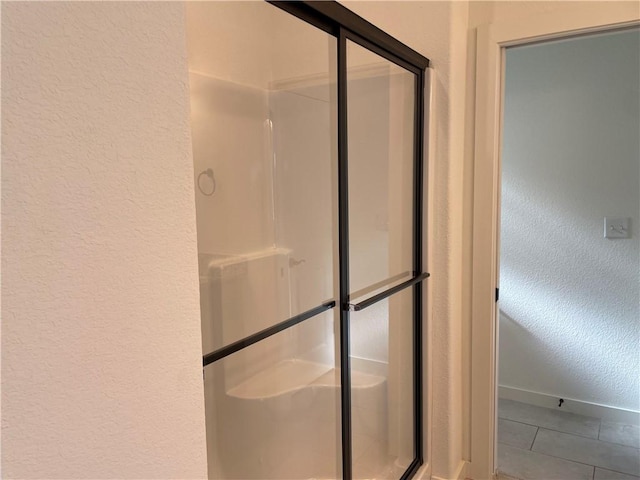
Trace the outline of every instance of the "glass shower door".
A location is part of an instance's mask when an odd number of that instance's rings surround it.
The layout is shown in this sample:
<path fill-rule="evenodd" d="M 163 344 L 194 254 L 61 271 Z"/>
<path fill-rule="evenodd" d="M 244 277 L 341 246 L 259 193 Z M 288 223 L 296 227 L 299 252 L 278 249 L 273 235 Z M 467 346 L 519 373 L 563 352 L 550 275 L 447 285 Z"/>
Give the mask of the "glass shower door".
<path fill-rule="evenodd" d="M 209 479 L 264 479 L 339 478 L 341 474 L 339 351 L 336 347 L 336 279 L 334 275 L 337 204 L 336 191 L 336 38 L 310 24 L 264 2 L 195 2 L 187 4 L 188 39 L 191 92 L 191 119 L 195 173 L 197 226 L 200 274 Z"/>
<path fill-rule="evenodd" d="M 348 227 L 349 255 L 348 284 L 350 313 L 349 318 L 349 345 L 352 441 L 352 474 L 355 479 L 382 478 L 401 478 L 418 455 L 416 444 L 420 429 L 416 423 L 419 416 L 418 369 L 415 340 L 419 334 L 419 282 L 426 277 L 421 272 L 418 214 L 416 177 L 420 171 L 416 148 L 416 128 L 418 75 L 355 42 L 367 43 L 353 36 L 347 36 L 346 46 L 348 169 Z"/>
<path fill-rule="evenodd" d="M 421 281 L 429 275 L 422 273 L 422 120 L 424 73 L 428 60 L 335 2 L 188 2 L 186 7 L 191 95 L 191 112 L 201 297 L 203 356 L 209 478 L 214 479 L 397 479 L 410 479 L 422 463 Z"/>

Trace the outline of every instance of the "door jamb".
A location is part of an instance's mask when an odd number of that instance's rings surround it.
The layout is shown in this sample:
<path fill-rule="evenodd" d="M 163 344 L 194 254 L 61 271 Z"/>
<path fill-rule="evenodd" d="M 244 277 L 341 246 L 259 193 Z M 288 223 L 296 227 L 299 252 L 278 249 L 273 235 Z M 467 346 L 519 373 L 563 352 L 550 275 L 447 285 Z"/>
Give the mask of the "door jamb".
<path fill-rule="evenodd" d="M 498 286 L 499 264 L 499 234 L 502 112 L 505 51 L 507 47 L 640 25 L 640 8 L 636 2 L 595 2 L 582 4 L 578 15 L 574 10 L 529 17 L 520 20 L 484 25 L 478 28 L 476 67 L 476 90 L 473 231 L 471 343 L 471 457 L 468 472 L 469 478 L 480 479 L 493 478 L 496 470 L 497 390 L 497 354 L 498 328 L 495 290 Z"/>

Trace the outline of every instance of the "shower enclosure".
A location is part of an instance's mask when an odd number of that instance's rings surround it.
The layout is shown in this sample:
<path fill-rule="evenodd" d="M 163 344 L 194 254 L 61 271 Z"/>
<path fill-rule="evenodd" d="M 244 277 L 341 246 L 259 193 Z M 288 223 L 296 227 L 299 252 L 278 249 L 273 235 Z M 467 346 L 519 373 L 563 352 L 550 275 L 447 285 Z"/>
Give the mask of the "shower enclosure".
<path fill-rule="evenodd" d="M 213 479 L 411 478 L 423 462 L 422 373 L 422 283 L 429 275 L 423 272 L 423 151 L 425 69 L 429 61 L 335 2 L 195 2 L 187 4 L 187 21 L 200 278 L 209 477 Z"/>

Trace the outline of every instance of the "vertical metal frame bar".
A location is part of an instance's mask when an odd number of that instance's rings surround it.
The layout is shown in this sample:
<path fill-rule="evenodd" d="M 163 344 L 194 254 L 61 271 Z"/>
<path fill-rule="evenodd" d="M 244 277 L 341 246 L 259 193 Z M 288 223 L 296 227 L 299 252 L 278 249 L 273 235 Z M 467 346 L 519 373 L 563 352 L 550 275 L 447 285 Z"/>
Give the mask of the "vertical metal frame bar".
<path fill-rule="evenodd" d="M 423 207 L 424 190 L 423 185 L 424 159 L 424 117 L 425 101 L 424 92 L 426 77 L 425 71 L 421 69 L 416 75 L 415 89 L 414 148 L 413 218 L 413 266 L 415 275 L 422 275 L 423 261 Z M 402 476 L 401 480 L 411 479 L 424 462 L 423 397 L 423 350 L 422 339 L 423 331 L 422 312 L 422 281 L 413 285 L 413 368 L 414 376 L 413 380 L 414 396 L 414 459 Z"/>
<path fill-rule="evenodd" d="M 348 123 L 347 100 L 347 62 L 346 31 L 340 26 L 338 37 L 338 68 L 337 72 L 338 92 L 338 188 L 339 220 L 339 251 L 340 297 L 339 302 L 341 310 L 340 314 L 341 378 L 341 401 L 342 453 L 343 480 L 352 480 L 352 434 L 351 399 L 350 342 L 349 281 L 349 225 L 348 184 L 348 144 L 347 129 Z"/>
<path fill-rule="evenodd" d="M 424 99 L 425 71 L 421 70 L 416 79 L 415 109 L 416 113 L 414 121 L 415 128 L 414 139 L 414 262 L 414 269 L 415 273 L 422 272 L 423 264 L 423 194 L 424 110 Z M 420 466 L 424 462 L 423 431 L 423 378 L 422 311 L 422 282 L 414 286 L 414 390 L 415 454 Z"/>

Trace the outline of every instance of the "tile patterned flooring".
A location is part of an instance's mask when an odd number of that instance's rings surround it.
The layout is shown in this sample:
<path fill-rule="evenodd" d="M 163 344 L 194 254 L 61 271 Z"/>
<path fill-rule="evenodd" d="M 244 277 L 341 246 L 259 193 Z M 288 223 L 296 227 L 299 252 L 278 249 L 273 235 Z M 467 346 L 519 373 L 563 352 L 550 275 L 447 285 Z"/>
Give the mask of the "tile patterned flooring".
<path fill-rule="evenodd" d="M 539 407 L 500 398 L 498 413 L 498 471 L 506 478 L 529 480 L 640 480 L 640 426 L 622 424 L 548 408 Z"/>

